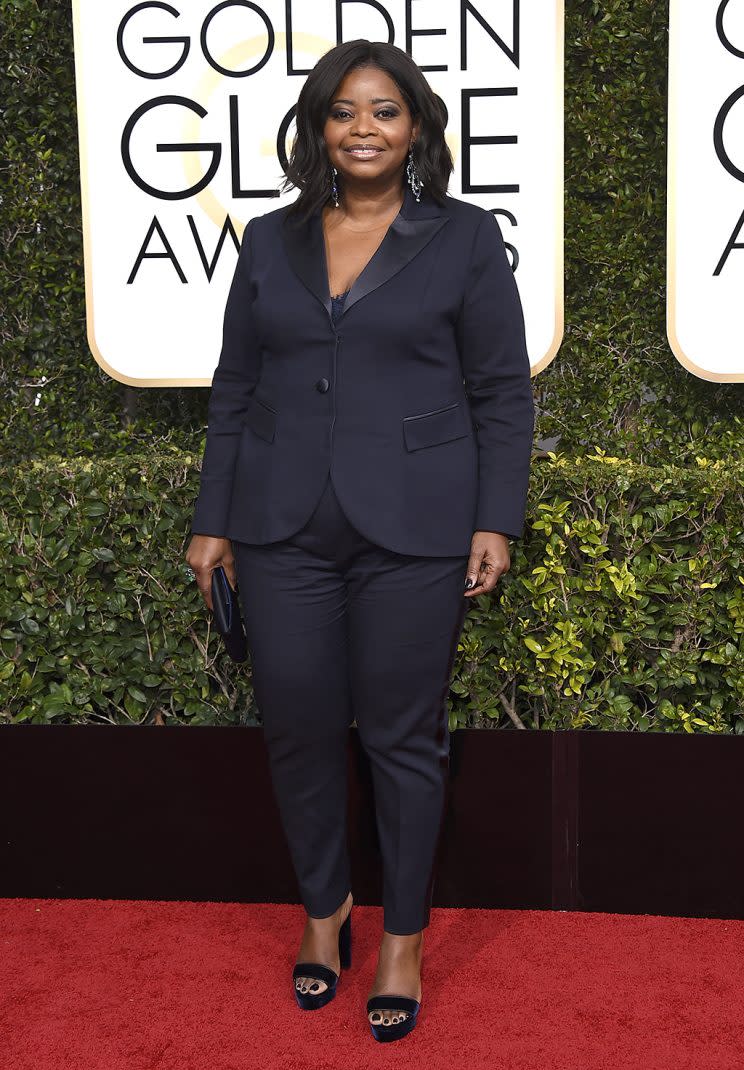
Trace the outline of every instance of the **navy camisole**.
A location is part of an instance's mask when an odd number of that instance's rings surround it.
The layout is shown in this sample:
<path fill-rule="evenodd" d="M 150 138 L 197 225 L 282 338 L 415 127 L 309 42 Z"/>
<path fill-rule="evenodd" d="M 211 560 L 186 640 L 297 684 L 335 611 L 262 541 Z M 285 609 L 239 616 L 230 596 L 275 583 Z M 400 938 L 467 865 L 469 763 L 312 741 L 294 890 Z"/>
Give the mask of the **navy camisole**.
<path fill-rule="evenodd" d="M 332 310 L 332 319 L 335 327 L 336 323 L 341 314 L 346 297 L 350 291 L 350 289 L 339 295 L 331 296 Z"/>

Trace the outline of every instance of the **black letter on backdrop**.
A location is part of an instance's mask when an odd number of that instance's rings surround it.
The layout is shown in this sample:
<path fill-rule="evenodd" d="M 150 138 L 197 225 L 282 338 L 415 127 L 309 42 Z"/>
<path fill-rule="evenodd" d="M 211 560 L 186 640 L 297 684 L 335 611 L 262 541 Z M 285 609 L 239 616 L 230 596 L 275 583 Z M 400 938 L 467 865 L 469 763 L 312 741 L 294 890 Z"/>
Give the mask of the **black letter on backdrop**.
<path fill-rule="evenodd" d="M 233 242 L 236 252 L 239 252 L 240 243 L 228 214 L 225 219 L 217 244 L 215 253 L 211 262 L 207 260 L 206 254 L 192 214 L 186 214 L 189 224 L 208 282 L 211 280 L 227 235 L 229 233 Z"/>
<path fill-rule="evenodd" d="M 154 216 L 129 277 L 126 284 L 132 284 L 143 258 L 167 258 L 171 261 L 182 283 L 186 284 L 187 280 L 156 216 Z M 166 252 L 146 252 L 146 248 L 156 229 L 165 247 Z"/>
<path fill-rule="evenodd" d="M 512 271 L 516 272 L 519 262 L 519 254 L 517 248 L 511 243 L 504 241 L 505 248 L 511 253 L 512 259 Z M 498 209 L 490 209 L 493 215 L 498 216 L 503 216 L 508 219 L 512 226 L 517 226 L 517 220 L 515 215 L 510 211 L 506 209 Z"/>
<path fill-rule="evenodd" d="M 237 198 L 264 197 L 275 197 L 280 195 L 278 189 L 248 190 L 242 189 L 240 185 L 240 141 L 238 103 L 239 99 L 237 95 L 231 93 L 229 100 L 231 159 L 232 197 Z"/>
<path fill-rule="evenodd" d="M 722 0 L 719 6 L 716 17 L 716 28 L 719 39 L 724 47 L 732 54 L 740 58 L 744 58 L 744 51 L 736 48 L 729 40 L 723 28 L 723 19 L 726 8 L 730 0 Z"/>
<path fill-rule="evenodd" d="M 519 0 L 513 0 L 512 19 L 512 47 L 510 48 L 476 9 L 469 0 L 462 0 L 460 16 L 461 58 L 461 70 L 467 69 L 467 21 L 466 17 L 468 13 L 472 15 L 518 69 L 519 68 L 520 46 L 520 15 Z"/>
<path fill-rule="evenodd" d="M 144 43 L 177 43 L 183 45 L 183 50 L 180 57 L 176 63 L 165 71 L 153 73 L 144 71 L 135 66 L 129 59 L 124 49 L 123 42 L 124 31 L 131 17 L 142 10 L 154 8 L 165 10 L 176 18 L 180 17 L 180 13 L 170 5 L 159 0 L 146 0 L 130 9 L 123 17 L 117 31 L 117 48 L 123 63 L 134 73 L 144 78 L 153 79 L 165 78 L 178 71 L 185 62 L 190 50 L 190 39 L 186 37 L 171 36 L 159 37 L 146 36 L 142 38 Z"/>
<path fill-rule="evenodd" d="M 274 29 L 268 17 L 260 7 L 249 0 L 224 0 L 208 13 L 202 25 L 200 40 L 203 53 L 210 65 L 219 72 L 228 77 L 244 77 L 252 75 L 259 70 L 268 62 L 274 49 L 275 39 Z M 264 55 L 256 65 L 244 71 L 234 71 L 221 66 L 213 57 L 209 51 L 206 39 L 209 26 L 212 20 L 218 13 L 226 8 L 236 6 L 244 7 L 256 12 L 266 25 L 267 45 Z"/>
<path fill-rule="evenodd" d="M 716 154 L 723 167 L 740 182 L 744 182 L 744 171 L 737 167 L 730 158 L 723 144 L 723 132 L 725 123 L 732 108 L 744 95 L 744 86 L 741 86 L 730 95 L 721 107 L 715 121 L 714 128 L 714 142 Z"/>
<path fill-rule="evenodd" d="M 277 156 L 282 170 L 286 173 L 288 162 L 285 148 L 287 135 L 287 132 L 296 113 L 296 105 L 292 105 L 280 124 L 277 135 Z M 277 190 L 274 195 L 279 197 L 279 191 Z"/>
<path fill-rule="evenodd" d="M 417 36 L 446 35 L 446 30 L 442 28 L 435 28 L 413 29 L 411 24 L 412 18 L 412 0 L 406 0 L 405 15 L 405 51 L 412 57 L 412 37 Z M 444 71 L 448 70 L 448 65 L 444 64 L 440 65 L 419 65 L 420 71 Z"/>
<path fill-rule="evenodd" d="M 286 51 L 287 75 L 305 75 L 310 73 L 311 68 L 303 69 L 298 69 L 294 68 L 293 51 L 292 5 L 292 0 L 285 0 Z"/>
<path fill-rule="evenodd" d="M 125 125 L 121 141 L 121 152 L 124 165 L 128 175 L 137 186 L 152 196 L 166 200 L 184 199 L 199 192 L 208 185 L 217 171 L 221 157 L 221 145 L 217 143 L 157 143 L 156 147 L 159 152 L 209 151 L 213 152 L 213 159 L 204 177 L 191 187 L 181 191 L 163 191 L 147 183 L 139 176 L 132 162 L 130 150 L 130 140 L 135 125 L 142 116 L 154 108 L 166 104 L 176 104 L 191 109 L 203 119 L 208 112 L 196 102 L 182 96 L 162 96 L 154 98 L 137 108 Z"/>
<path fill-rule="evenodd" d="M 511 192 L 519 192 L 519 184 L 495 184 L 475 185 L 471 184 L 470 147 L 477 144 L 516 144 L 518 139 L 516 135 L 472 136 L 470 132 L 470 101 L 472 97 L 499 96 L 517 96 L 517 87 L 502 87 L 500 88 L 487 88 L 463 89 L 462 96 L 461 127 L 462 131 L 462 192 L 504 193 Z"/>
<path fill-rule="evenodd" d="M 726 262 L 731 251 L 735 249 L 744 249 L 744 241 L 738 243 L 736 239 L 744 226 L 744 213 L 743 211 L 737 222 L 720 259 L 713 273 L 714 276 L 718 276 L 721 272 Z"/>
<path fill-rule="evenodd" d="M 394 43 L 394 24 L 388 12 L 378 0 L 336 0 L 336 38 L 337 44 L 341 43 L 343 39 L 342 32 L 342 5 L 346 3 L 364 3 L 378 11 L 384 17 L 388 31 L 388 43 Z"/>

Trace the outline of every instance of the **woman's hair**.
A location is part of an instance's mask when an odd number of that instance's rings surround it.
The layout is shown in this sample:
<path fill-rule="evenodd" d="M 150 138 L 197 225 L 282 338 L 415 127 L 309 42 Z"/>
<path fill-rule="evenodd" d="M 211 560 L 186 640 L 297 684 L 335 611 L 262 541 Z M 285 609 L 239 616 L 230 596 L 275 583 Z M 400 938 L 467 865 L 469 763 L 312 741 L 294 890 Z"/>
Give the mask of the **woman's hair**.
<path fill-rule="evenodd" d="M 444 202 L 450 175 L 455 167 L 444 135 L 446 112 L 444 104 L 434 92 L 414 61 L 403 50 L 392 44 L 356 39 L 333 47 L 320 58 L 309 74 L 299 93 L 296 112 L 296 132 L 281 189 L 299 188 L 300 193 L 288 209 L 288 214 L 303 222 L 329 199 L 331 184 L 331 170 L 323 133 L 331 102 L 340 83 L 351 70 L 363 67 L 375 67 L 385 71 L 396 84 L 414 120 L 420 118 L 420 130 L 413 149 L 413 159 L 425 190 L 438 201 Z"/>

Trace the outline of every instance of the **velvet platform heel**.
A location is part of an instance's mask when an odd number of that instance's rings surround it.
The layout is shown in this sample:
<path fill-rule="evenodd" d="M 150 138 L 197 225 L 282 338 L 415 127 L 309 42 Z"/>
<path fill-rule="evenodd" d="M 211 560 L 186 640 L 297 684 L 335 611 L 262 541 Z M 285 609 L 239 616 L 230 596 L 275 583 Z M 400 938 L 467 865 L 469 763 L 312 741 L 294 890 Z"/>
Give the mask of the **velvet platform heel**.
<path fill-rule="evenodd" d="M 323 964 L 314 962 L 299 962 L 294 967 L 292 976 L 293 980 L 293 988 L 298 1005 L 302 1010 L 313 1010 L 321 1008 L 335 997 L 339 976 L 331 969 Z M 347 917 L 339 929 L 338 940 L 340 967 L 345 970 L 351 967 L 351 950 L 352 946 L 351 921 L 352 906 Z M 296 979 L 301 976 L 313 977 L 325 983 L 328 987 L 320 993 L 301 993 L 296 986 Z"/>
<path fill-rule="evenodd" d="M 415 1027 L 421 1002 L 410 997 L 383 993 L 369 998 L 367 1002 L 367 1013 L 377 1010 L 381 1012 L 386 1008 L 390 1009 L 393 1014 L 397 1011 L 405 1011 L 409 1017 L 401 1021 L 387 1025 L 369 1022 L 370 1027 L 373 1037 L 380 1042 L 386 1042 L 399 1039 L 412 1031 Z"/>

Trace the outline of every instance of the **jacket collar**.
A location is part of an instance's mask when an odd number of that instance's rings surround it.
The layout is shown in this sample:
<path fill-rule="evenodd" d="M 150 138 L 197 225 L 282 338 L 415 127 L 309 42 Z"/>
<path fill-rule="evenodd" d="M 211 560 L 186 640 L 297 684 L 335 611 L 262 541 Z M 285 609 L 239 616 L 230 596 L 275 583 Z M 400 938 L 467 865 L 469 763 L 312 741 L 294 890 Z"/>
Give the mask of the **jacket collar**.
<path fill-rule="evenodd" d="M 399 212 L 388 229 L 380 245 L 354 282 L 346 298 L 341 315 L 345 315 L 355 303 L 388 281 L 420 252 L 449 219 L 448 205 L 441 206 L 423 189 L 420 202 L 416 201 L 410 188 L 406 183 L 403 203 Z M 286 254 L 292 270 L 324 306 L 330 319 L 332 311 L 331 296 L 329 291 L 325 245 L 322 224 L 322 209 L 318 208 L 306 223 L 298 226 L 287 218 L 281 229 Z"/>

